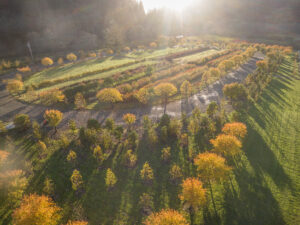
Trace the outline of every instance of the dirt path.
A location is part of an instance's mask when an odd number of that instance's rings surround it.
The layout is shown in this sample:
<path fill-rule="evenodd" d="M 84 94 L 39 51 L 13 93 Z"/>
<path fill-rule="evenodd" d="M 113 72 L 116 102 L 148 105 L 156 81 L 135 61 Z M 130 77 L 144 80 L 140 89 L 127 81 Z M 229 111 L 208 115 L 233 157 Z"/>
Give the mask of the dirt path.
<path fill-rule="evenodd" d="M 241 82 L 246 78 L 249 73 L 253 72 L 256 68 L 256 61 L 263 59 L 263 55 L 258 53 L 255 56 L 237 70 L 230 73 L 225 77 L 211 85 L 206 89 L 190 97 L 188 103 L 180 100 L 172 102 L 167 105 L 166 111 L 170 116 L 179 117 L 183 111 L 189 115 L 195 107 L 199 107 L 204 110 L 211 101 L 219 102 L 223 96 L 222 89 L 225 84 L 236 82 Z M 70 119 L 72 119 L 76 121 L 78 125 L 85 125 L 88 119 L 93 118 L 101 122 L 105 121 L 106 118 L 110 117 L 114 118 L 118 123 L 122 122 L 122 116 L 126 113 L 132 113 L 136 115 L 138 120 L 142 119 L 143 115 L 147 115 L 154 120 L 160 118 L 163 114 L 164 108 L 160 106 L 151 106 L 147 107 L 141 107 L 133 109 L 114 111 L 96 111 L 92 110 L 78 111 L 72 110 L 64 111 L 64 118 L 59 127 L 65 126 Z M 43 121 L 43 114 L 47 107 L 42 106 L 25 104 L 14 99 L 5 89 L 5 85 L 1 81 L 0 88 L 0 119 L 6 121 L 11 121 L 16 114 L 20 113 L 24 113 L 29 115 L 32 120 Z M 1 80 L 6 79 L 12 76 L 11 74 L 0 76 Z"/>

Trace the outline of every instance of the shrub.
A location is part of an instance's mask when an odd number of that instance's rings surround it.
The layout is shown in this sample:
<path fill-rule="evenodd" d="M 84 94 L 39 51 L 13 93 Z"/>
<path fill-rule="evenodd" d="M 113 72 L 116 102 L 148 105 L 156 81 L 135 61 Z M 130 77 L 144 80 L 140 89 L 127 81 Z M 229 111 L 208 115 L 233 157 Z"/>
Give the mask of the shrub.
<path fill-rule="evenodd" d="M 64 62 L 63 58 L 61 57 L 60 57 L 57 62 L 59 65 L 62 65 Z"/>
<path fill-rule="evenodd" d="M 152 48 L 157 48 L 157 43 L 156 42 L 152 42 L 148 45 Z"/>
<path fill-rule="evenodd" d="M 1 62 L 3 68 L 8 69 L 10 69 L 12 65 L 12 64 L 9 60 L 7 61 L 2 60 L 2 64 Z"/>
<path fill-rule="evenodd" d="M 113 88 L 107 88 L 100 90 L 97 94 L 97 98 L 98 98 L 100 102 L 107 103 L 114 103 L 123 101 L 122 95 L 117 89 Z"/>
<path fill-rule="evenodd" d="M 51 58 L 47 57 L 43 58 L 41 61 L 42 65 L 47 66 L 51 66 L 53 64 L 53 60 Z"/>
<path fill-rule="evenodd" d="M 83 93 L 77 92 L 75 96 L 74 103 L 77 109 L 84 109 L 86 106 L 86 101 L 83 95 L 81 94 Z"/>
<path fill-rule="evenodd" d="M 97 57 L 97 54 L 92 52 L 88 54 L 88 56 L 93 58 Z"/>
<path fill-rule="evenodd" d="M 40 100 L 42 104 L 49 106 L 59 102 L 61 102 L 65 100 L 65 95 L 58 89 L 52 89 L 52 90 L 41 92 L 39 96 L 40 96 Z"/>
<path fill-rule="evenodd" d="M 76 61 L 77 60 L 77 56 L 73 53 L 71 53 L 66 56 L 67 60 L 71 61 L 72 62 Z"/>
<path fill-rule="evenodd" d="M 6 87 L 7 91 L 8 91 L 12 94 L 17 94 L 24 90 L 24 86 L 22 81 L 18 80 L 8 80 L 7 83 Z"/>
<path fill-rule="evenodd" d="M 25 114 L 19 114 L 14 117 L 14 124 L 17 130 L 22 131 L 27 129 L 30 128 L 31 124 L 31 122 L 29 116 Z"/>
<path fill-rule="evenodd" d="M 31 72 L 31 68 L 28 66 L 20 68 L 19 68 L 16 70 L 23 73 L 30 72 Z"/>

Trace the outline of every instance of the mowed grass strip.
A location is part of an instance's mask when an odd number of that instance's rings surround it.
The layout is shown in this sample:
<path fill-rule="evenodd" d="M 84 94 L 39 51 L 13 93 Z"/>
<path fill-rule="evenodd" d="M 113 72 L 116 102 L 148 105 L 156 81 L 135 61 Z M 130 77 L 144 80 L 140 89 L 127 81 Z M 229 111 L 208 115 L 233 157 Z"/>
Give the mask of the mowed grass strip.
<path fill-rule="evenodd" d="M 75 77 L 79 74 L 87 73 L 108 68 L 115 67 L 120 67 L 129 63 L 135 62 L 137 60 L 153 58 L 168 54 L 183 51 L 187 49 L 181 47 L 177 48 L 168 48 L 157 50 L 140 52 L 142 54 L 130 53 L 120 58 L 111 56 L 106 58 L 100 59 L 91 59 L 91 60 L 74 63 L 69 63 L 62 66 L 51 68 L 46 69 L 33 75 L 27 80 L 25 82 L 26 87 L 31 84 L 36 84 L 40 83 L 44 81 L 67 78 Z"/>
<path fill-rule="evenodd" d="M 117 73 L 120 73 L 129 70 L 137 68 L 141 66 L 145 66 L 152 65 L 158 62 L 154 61 L 144 61 L 146 62 L 137 63 L 133 65 L 121 67 L 116 69 L 110 70 L 109 71 L 95 74 L 85 77 L 80 77 L 79 79 L 75 79 L 69 80 L 65 82 L 61 82 L 57 84 L 36 90 L 37 93 L 55 88 L 59 88 L 59 89 L 70 86 L 71 85 L 85 81 L 95 80 L 102 79 L 109 77 Z"/>
<path fill-rule="evenodd" d="M 175 61 L 180 62 L 186 62 L 198 60 L 203 58 L 214 54 L 219 52 L 223 52 L 218 50 L 212 49 L 198 53 L 182 57 L 175 59 Z"/>
<path fill-rule="evenodd" d="M 300 224 L 300 76 L 293 74 L 294 65 L 291 58 L 287 58 L 265 91 L 258 102 L 251 107 L 246 118 L 249 134 L 244 146 L 245 151 L 247 158 L 243 163 L 246 167 L 236 170 L 236 188 L 239 192 L 238 197 L 231 197 L 235 195 L 230 192 L 230 197 L 231 210 L 227 211 L 228 217 L 232 217 L 229 224 Z M 233 210 L 231 206 L 239 206 Z"/>

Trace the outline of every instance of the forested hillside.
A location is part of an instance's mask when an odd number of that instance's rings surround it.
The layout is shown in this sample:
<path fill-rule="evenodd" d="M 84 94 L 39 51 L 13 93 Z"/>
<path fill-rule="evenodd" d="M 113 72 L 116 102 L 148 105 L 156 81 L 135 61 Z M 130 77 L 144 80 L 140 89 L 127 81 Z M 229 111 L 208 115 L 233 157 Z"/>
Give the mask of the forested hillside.
<path fill-rule="evenodd" d="M 252 1 L 247 0 L 213 1 L 204 0 L 195 2 L 192 7 L 185 9 L 182 17 L 174 13 L 161 10 L 153 10 L 145 13 L 142 1 L 130 0 L 30 0 L 23 1 L 14 0 L 1 0 L 0 5 L 0 33 L 0 55 L 23 55 L 26 51 L 26 44 L 29 40 L 35 53 L 63 50 L 68 49 L 93 49 L 109 45 L 113 48 L 117 48 L 125 44 L 136 44 L 148 42 L 161 35 L 195 34 L 204 33 L 227 35 L 233 35 L 243 38 L 263 36 L 271 33 L 273 38 L 279 33 L 290 36 L 290 41 L 294 42 L 293 35 L 299 31 L 299 17 L 300 5 L 297 0 L 280 1 L 276 0 Z"/>

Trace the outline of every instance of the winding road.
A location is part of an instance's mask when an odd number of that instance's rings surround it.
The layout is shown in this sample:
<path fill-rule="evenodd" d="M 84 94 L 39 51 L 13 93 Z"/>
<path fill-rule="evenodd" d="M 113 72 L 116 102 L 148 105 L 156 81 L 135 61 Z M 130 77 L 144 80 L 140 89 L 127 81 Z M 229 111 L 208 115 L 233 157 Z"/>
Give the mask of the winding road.
<path fill-rule="evenodd" d="M 199 107 L 204 110 L 208 104 L 212 101 L 220 102 L 223 96 L 222 89 L 224 85 L 234 82 L 241 82 L 246 78 L 249 73 L 253 72 L 256 68 L 256 61 L 264 59 L 264 57 L 261 53 L 257 53 L 250 60 L 235 71 L 230 73 L 223 78 L 210 85 L 208 88 L 190 97 L 188 102 L 179 100 L 169 103 L 166 108 L 166 113 L 173 117 L 180 117 L 182 112 L 190 114 L 194 108 Z M 66 126 L 67 122 L 71 119 L 75 120 L 78 125 L 84 126 L 89 118 L 97 119 L 101 124 L 106 118 L 110 117 L 115 119 L 117 123 L 122 123 L 122 116 L 127 113 L 134 113 L 137 117 L 138 121 L 140 121 L 144 115 L 148 115 L 152 119 L 156 120 L 162 116 L 164 112 L 164 107 L 160 106 L 149 106 L 147 107 L 140 107 L 115 111 L 105 111 L 85 110 L 81 111 L 73 110 L 63 111 L 64 117 L 59 127 Z M 15 76 L 13 74 L 1 75 L 0 94 L 0 120 L 7 121 L 11 121 L 16 114 L 21 113 L 28 114 L 32 120 L 42 121 L 44 112 L 48 107 L 38 105 L 28 104 L 18 101 L 14 98 L 5 90 L 5 86 L 2 82 L 2 80 Z"/>

